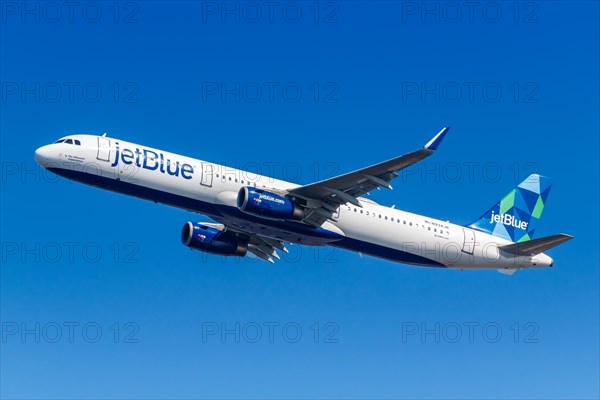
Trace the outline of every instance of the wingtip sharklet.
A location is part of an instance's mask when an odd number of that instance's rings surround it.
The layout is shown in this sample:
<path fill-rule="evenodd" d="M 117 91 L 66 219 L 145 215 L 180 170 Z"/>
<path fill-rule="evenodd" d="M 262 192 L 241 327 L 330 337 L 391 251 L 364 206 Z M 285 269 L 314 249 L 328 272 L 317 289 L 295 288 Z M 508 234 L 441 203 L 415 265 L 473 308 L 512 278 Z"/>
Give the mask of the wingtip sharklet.
<path fill-rule="evenodd" d="M 437 150 L 450 128 L 450 126 L 446 126 L 427 143 L 424 147 L 426 149 L 432 150 L 433 151 Z"/>

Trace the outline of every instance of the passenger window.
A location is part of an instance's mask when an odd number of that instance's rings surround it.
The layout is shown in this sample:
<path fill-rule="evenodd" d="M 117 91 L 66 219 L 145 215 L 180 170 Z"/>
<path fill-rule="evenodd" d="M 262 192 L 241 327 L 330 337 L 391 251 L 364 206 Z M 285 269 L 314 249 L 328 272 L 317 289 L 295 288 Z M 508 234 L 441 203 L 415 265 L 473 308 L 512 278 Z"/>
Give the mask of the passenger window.
<path fill-rule="evenodd" d="M 380 220 L 382 217 L 382 215 L 380 213 L 379 216 Z"/>
<path fill-rule="evenodd" d="M 409 226 L 412 226 L 412 222 L 409 222 Z"/>
<path fill-rule="evenodd" d="M 361 208 L 360 213 L 363 214 L 363 210 Z"/>

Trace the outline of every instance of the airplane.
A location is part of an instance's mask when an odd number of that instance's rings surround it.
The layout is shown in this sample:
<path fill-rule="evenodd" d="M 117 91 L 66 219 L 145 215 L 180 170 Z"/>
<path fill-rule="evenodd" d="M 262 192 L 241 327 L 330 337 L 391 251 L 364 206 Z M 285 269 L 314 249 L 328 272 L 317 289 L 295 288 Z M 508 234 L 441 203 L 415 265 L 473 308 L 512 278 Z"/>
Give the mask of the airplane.
<path fill-rule="evenodd" d="M 184 156 L 106 136 L 79 134 L 70 135 L 35 150 L 34 158 L 41 166 L 58 175 L 81 183 L 183 209 L 207 216 L 216 222 L 185 222 L 181 232 L 181 241 L 188 248 L 212 254 L 243 257 L 249 254 L 271 263 L 280 258 L 279 252 L 289 252 L 285 245 L 331 246 L 410 265 L 466 270 L 477 269 L 494 269 L 509 275 L 518 270 L 553 266 L 554 260 L 544 252 L 574 237 L 560 234 L 534 239 L 534 234 L 551 189 L 550 179 L 535 173 L 528 177 L 470 225 L 463 226 L 381 205 L 365 197 L 372 190 L 381 188 L 392 189 L 390 183 L 401 170 L 434 154 L 449 130 L 447 125 L 420 149 L 359 170 L 305 185 L 300 185 Z"/>

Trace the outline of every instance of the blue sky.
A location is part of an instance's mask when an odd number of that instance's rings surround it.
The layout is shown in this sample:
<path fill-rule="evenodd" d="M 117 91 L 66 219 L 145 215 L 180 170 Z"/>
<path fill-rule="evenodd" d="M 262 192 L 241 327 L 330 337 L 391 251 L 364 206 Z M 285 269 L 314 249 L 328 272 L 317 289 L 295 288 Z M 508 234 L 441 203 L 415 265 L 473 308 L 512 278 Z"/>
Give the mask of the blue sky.
<path fill-rule="evenodd" d="M 562 398 L 595 398 L 599 397 L 598 153 L 599 111 L 598 6 L 597 2 L 484 2 L 471 9 L 463 3 L 417 2 L 280 2 L 271 8 L 263 3 L 213 2 L 83 2 L 72 9 L 62 3 L 2 2 L 0 75 L 2 83 L 0 152 L 2 168 L 1 218 L 2 252 L 0 307 L 2 324 L 0 394 L 4 398 Z M 254 170 L 302 183 L 358 168 L 417 149 L 447 123 L 453 127 L 437 154 L 396 179 L 393 192 L 375 192 L 372 197 L 381 203 L 463 224 L 472 222 L 532 171 L 552 177 L 555 183 L 536 235 L 570 233 L 575 239 L 549 252 L 556 261 L 553 269 L 525 271 L 508 278 L 495 272 L 463 272 L 411 267 L 331 249 L 294 248 L 286 260 L 274 266 L 251 260 L 224 259 L 186 250 L 178 238 L 182 223 L 204 217 L 65 181 L 38 169 L 33 160 L 34 149 L 68 133 L 100 133 L 194 157 Z"/>

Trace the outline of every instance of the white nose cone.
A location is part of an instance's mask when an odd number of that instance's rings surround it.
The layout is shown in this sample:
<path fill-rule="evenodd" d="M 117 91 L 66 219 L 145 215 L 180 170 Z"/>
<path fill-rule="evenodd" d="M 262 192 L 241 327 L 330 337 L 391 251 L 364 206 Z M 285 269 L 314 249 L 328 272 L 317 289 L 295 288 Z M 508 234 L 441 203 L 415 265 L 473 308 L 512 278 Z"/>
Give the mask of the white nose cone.
<path fill-rule="evenodd" d="M 43 167 L 45 167 L 49 164 L 51 157 L 51 151 L 48 145 L 39 148 L 35 151 L 34 158 L 37 163 Z"/>

